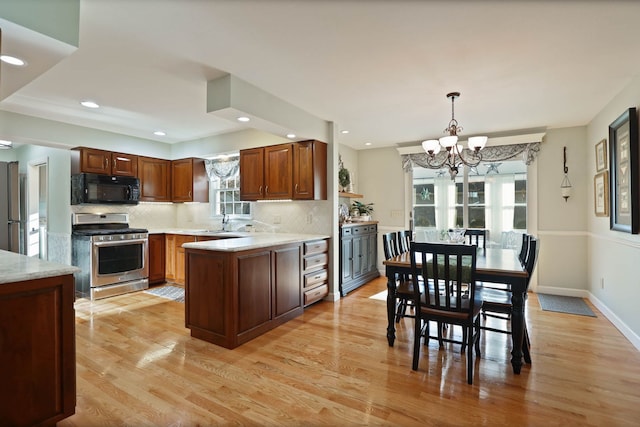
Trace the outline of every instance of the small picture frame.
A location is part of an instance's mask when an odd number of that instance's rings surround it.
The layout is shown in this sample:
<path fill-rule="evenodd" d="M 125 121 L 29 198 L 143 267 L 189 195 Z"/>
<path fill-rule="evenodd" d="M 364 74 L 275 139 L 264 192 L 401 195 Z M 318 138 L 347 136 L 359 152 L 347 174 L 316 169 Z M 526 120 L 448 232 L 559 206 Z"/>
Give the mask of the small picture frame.
<path fill-rule="evenodd" d="M 607 140 L 603 139 L 595 145 L 596 172 L 600 172 L 606 169 L 608 165 L 607 154 Z"/>
<path fill-rule="evenodd" d="M 609 216 L 609 182 L 608 171 L 604 171 L 599 173 L 594 176 L 594 203 L 595 215 L 599 217 L 605 217 Z"/>

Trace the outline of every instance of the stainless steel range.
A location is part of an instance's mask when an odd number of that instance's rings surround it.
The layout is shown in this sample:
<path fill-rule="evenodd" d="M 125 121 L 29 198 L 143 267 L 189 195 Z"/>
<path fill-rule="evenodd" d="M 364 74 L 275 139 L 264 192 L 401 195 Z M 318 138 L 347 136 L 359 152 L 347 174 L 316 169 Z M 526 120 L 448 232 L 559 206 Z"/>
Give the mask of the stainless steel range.
<path fill-rule="evenodd" d="M 75 275 L 76 285 L 76 296 L 93 300 L 148 288 L 148 229 L 130 228 L 128 224 L 128 214 L 124 213 L 94 214 L 76 213 L 72 217 L 72 264 L 82 269 Z"/>

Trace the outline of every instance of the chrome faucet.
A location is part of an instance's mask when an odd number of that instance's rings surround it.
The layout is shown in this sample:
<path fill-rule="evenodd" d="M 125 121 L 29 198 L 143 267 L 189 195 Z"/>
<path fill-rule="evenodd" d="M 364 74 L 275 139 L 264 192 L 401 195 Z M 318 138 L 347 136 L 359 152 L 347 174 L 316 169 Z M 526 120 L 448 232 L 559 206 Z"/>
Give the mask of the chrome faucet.
<path fill-rule="evenodd" d="M 229 222 L 229 219 L 227 215 L 226 216 L 226 211 L 224 205 L 221 206 L 222 222 L 222 231 L 228 231 L 226 230 L 226 226 Z"/>

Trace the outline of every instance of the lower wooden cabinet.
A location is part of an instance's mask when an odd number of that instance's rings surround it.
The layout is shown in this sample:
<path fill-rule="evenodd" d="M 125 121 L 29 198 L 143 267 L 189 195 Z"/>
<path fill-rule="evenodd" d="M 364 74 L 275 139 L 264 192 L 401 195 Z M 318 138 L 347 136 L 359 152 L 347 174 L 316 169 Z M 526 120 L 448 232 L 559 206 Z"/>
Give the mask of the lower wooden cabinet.
<path fill-rule="evenodd" d="M 75 413 L 76 395 L 75 315 L 74 304 L 75 287 L 73 275 L 63 275 L 0 285 L 0 426 L 13 426 L 51 425 Z"/>
<path fill-rule="evenodd" d="M 166 249 L 166 258 L 165 277 L 166 281 L 175 283 L 181 285 L 185 285 L 185 251 L 182 247 L 183 243 L 196 242 L 196 237 L 191 235 L 167 234 L 165 239 Z"/>
<path fill-rule="evenodd" d="M 266 248 L 232 252 L 222 252 L 198 249 L 186 249 L 186 283 L 185 287 L 186 303 L 185 325 L 191 330 L 191 336 L 228 348 L 234 348 L 303 313 L 301 285 L 302 257 L 302 243 L 296 243 Z"/>
<path fill-rule="evenodd" d="M 163 283 L 165 280 L 166 256 L 165 243 L 165 234 L 149 234 L 148 240 L 149 244 L 148 246 L 149 250 L 149 284 L 156 284 Z"/>

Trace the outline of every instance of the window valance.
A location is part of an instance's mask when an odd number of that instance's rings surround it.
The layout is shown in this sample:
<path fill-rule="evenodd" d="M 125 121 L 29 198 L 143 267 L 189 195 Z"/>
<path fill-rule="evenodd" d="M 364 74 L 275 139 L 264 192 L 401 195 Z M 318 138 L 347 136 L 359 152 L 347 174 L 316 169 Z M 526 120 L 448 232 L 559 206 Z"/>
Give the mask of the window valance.
<path fill-rule="evenodd" d="M 486 147 L 481 151 L 482 155 L 482 162 L 488 163 L 513 159 L 518 156 L 522 156 L 522 160 L 528 165 L 534 161 L 537 154 L 540 150 L 540 142 L 529 143 L 502 145 Z M 412 154 L 401 154 L 402 165 L 405 172 L 411 172 L 414 164 L 424 168 L 434 169 L 427 164 L 427 153 L 414 153 Z M 436 162 L 442 162 L 447 154 L 444 150 L 436 155 Z"/>
<path fill-rule="evenodd" d="M 238 155 L 233 157 L 222 158 L 212 159 L 206 159 L 205 164 L 206 172 L 210 180 L 217 178 L 223 180 L 233 176 L 237 174 L 239 167 L 239 159 Z"/>

